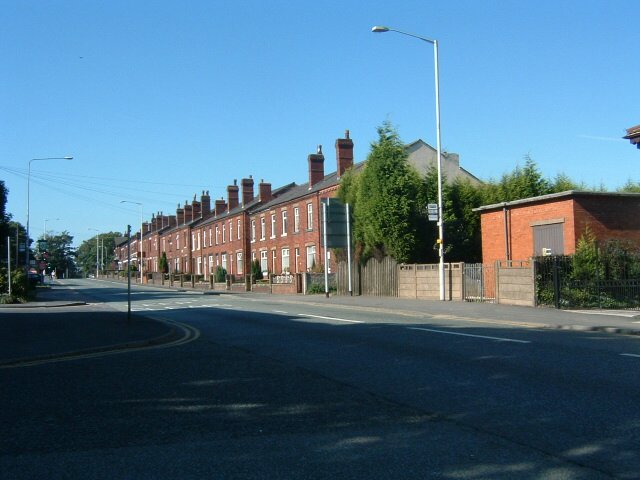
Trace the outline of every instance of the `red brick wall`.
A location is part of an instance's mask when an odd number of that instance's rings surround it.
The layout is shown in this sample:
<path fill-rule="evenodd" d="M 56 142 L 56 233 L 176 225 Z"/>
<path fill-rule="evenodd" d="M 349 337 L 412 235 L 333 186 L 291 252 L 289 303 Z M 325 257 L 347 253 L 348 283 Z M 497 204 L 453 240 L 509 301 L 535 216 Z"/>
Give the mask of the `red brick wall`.
<path fill-rule="evenodd" d="M 588 226 L 598 240 L 614 239 L 629 240 L 640 246 L 640 198 L 624 196 L 598 197 L 578 196 L 575 202 L 576 232 L 576 243 L 583 231 Z"/>
<path fill-rule="evenodd" d="M 575 241 L 573 207 L 573 201 L 571 197 L 532 204 L 508 206 L 506 213 L 508 229 L 508 238 L 510 253 L 510 260 L 528 260 L 534 252 L 532 223 L 563 219 L 564 231 L 564 242 L 565 254 L 571 254 L 575 252 Z M 481 213 L 483 263 L 493 263 L 497 260 L 506 260 L 505 221 L 505 212 L 501 209 Z"/>
<path fill-rule="evenodd" d="M 533 223 L 563 219 L 564 245 L 564 254 L 575 254 L 576 244 L 588 225 L 598 240 L 617 239 L 629 240 L 640 246 L 640 197 L 615 195 L 582 195 L 578 194 L 539 202 L 507 207 L 508 235 L 512 260 L 526 260 L 533 255 Z M 504 213 L 502 208 L 481 213 L 483 263 L 489 263 L 506 259 L 505 240 Z"/>

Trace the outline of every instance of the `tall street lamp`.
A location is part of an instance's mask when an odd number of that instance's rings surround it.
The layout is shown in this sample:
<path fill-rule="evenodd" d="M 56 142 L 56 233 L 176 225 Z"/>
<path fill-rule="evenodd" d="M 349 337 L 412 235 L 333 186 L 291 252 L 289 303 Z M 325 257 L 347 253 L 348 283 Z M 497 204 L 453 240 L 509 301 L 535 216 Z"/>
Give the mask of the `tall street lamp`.
<path fill-rule="evenodd" d="M 46 242 L 47 238 L 47 222 L 50 221 L 59 221 L 60 219 L 61 218 L 57 218 L 53 219 L 45 219 L 44 222 L 44 229 L 43 238 Z"/>
<path fill-rule="evenodd" d="M 442 178 L 441 140 L 440 125 L 440 110 L 439 87 L 439 73 L 438 50 L 438 41 L 420 36 L 383 26 L 373 26 L 372 32 L 377 33 L 394 32 L 415 38 L 433 45 L 434 53 L 435 81 L 436 136 L 437 164 L 438 214 L 438 235 L 439 237 L 437 241 L 439 249 L 439 294 L 441 302 L 445 300 L 444 260 L 444 230 L 443 207 Z"/>
<path fill-rule="evenodd" d="M 27 208 L 26 231 L 26 263 L 25 267 L 27 276 L 28 278 L 30 260 L 29 243 L 30 236 L 29 233 L 30 204 L 30 188 L 31 166 L 32 162 L 36 161 L 57 160 L 71 160 L 74 158 L 71 156 L 66 156 L 64 157 L 56 157 L 34 158 L 30 160 L 28 166 L 27 189 Z"/>
<path fill-rule="evenodd" d="M 97 232 L 96 237 L 96 279 L 100 278 L 99 277 L 99 244 L 100 234 L 98 229 L 94 228 L 88 228 L 88 230 L 91 230 Z"/>
<path fill-rule="evenodd" d="M 140 283 L 142 286 L 143 280 L 143 247 L 142 243 L 143 231 L 143 203 L 139 202 L 123 200 L 119 203 L 126 203 L 135 204 L 140 206 L 140 216 L 141 214 L 140 223 L 140 248 L 139 271 Z"/>

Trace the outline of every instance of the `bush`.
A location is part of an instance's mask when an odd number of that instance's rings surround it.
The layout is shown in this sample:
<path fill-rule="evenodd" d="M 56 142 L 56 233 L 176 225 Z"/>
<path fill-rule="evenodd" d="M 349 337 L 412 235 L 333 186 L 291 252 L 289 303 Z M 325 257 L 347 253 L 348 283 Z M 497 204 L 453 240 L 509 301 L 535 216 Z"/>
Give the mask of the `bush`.
<path fill-rule="evenodd" d="M 215 282 L 219 283 L 226 282 L 227 270 L 220 266 L 219 265 L 216 269 L 214 276 L 215 278 Z"/>
<path fill-rule="evenodd" d="M 17 298 L 12 294 L 13 295 L 5 294 L 1 294 L 0 297 L 0 304 L 12 304 L 19 303 Z"/>
<path fill-rule="evenodd" d="M 255 259 L 257 260 L 252 261 L 251 264 L 251 273 L 255 281 L 264 279 L 263 278 L 263 274 L 259 260 Z"/>

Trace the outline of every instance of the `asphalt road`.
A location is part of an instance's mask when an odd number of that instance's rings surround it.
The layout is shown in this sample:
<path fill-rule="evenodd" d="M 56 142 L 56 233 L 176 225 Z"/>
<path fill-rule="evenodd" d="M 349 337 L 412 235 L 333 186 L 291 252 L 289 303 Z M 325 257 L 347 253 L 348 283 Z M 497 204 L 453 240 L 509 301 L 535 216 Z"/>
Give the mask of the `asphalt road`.
<path fill-rule="evenodd" d="M 482 307 L 447 305 L 448 312 L 411 313 L 379 306 L 340 306 L 290 297 L 194 294 L 149 288 L 133 289 L 133 314 L 180 322 L 199 332 L 187 343 L 54 363 L 0 370 L 3 392 L 1 399 L 0 478 L 354 478 L 535 479 L 640 478 L 640 338 L 604 333 L 534 329 L 536 309 L 525 309 L 520 317 L 488 314 Z M 96 301 L 84 308 L 89 322 L 93 309 L 127 309 L 123 285 L 86 281 L 77 287 Z"/>

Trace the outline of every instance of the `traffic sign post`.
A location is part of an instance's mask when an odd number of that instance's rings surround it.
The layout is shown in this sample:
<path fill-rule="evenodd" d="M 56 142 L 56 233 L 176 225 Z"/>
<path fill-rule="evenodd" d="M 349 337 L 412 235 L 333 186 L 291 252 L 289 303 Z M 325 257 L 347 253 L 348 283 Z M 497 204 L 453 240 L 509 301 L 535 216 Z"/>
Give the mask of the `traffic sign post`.
<path fill-rule="evenodd" d="M 322 237 L 325 254 L 325 293 L 328 297 L 328 248 L 342 248 L 347 249 L 348 269 L 348 286 L 350 295 L 352 294 L 351 277 L 351 240 L 350 217 L 350 209 L 349 204 L 344 204 L 336 198 L 326 198 L 321 200 L 323 205 L 323 223 L 324 231 Z"/>
<path fill-rule="evenodd" d="M 436 223 L 439 219 L 438 212 L 438 204 L 428 204 L 427 207 L 428 220 L 431 221 L 436 221 Z"/>

